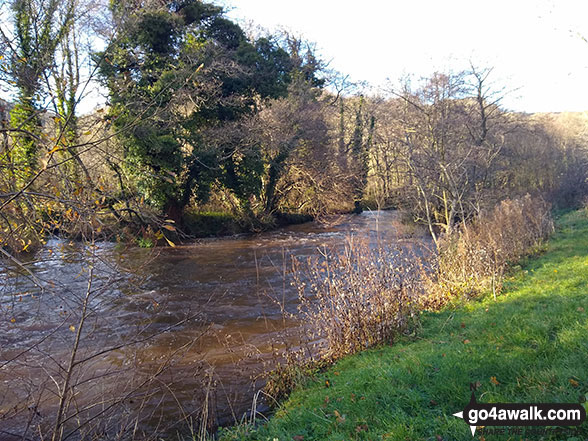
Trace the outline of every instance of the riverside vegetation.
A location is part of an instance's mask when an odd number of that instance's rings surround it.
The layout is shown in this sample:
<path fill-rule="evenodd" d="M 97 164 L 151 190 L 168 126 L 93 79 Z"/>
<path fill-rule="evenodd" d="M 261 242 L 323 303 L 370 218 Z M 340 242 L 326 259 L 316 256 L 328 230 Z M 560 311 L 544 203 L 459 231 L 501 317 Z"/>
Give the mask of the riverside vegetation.
<path fill-rule="evenodd" d="M 588 254 L 588 212 L 575 210 L 558 218 L 556 235 L 540 250 L 540 255 L 525 258 L 510 268 L 504 282 L 502 294 L 496 297 L 488 289 L 469 302 L 447 306 L 439 312 L 421 312 L 421 328 L 416 334 L 400 336 L 392 346 L 382 345 L 343 359 L 327 369 L 315 371 L 296 387 L 288 399 L 279 406 L 270 420 L 256 426 L 244 425 L 223 431 L 220 440 L 341 440 L 345 439 L 386 440 L 428 439 L 447 440 L 470 440 L 472 436 L 468 426 L 452 414 L 462 409 L 469 400 L 469 383 L 476 383 L 478 400 L 485 402 L 580 402 L 587 406 L 588 394 L 588 302 L 586 298 Z M 585 424 L 575 428 L 549 428 L 542 439 L 578 441 L 588 437 L 588 429 Z M 512 439 L 512 436 L 491 435 L 491 439 Z M 483 438 L 483 430 L 477 434 Z"/>
<path fill-rule="evenodd" d="M 520 199 L 503 201 L 491 211 L 445 236 L 435 252 L 421 248 L 410 253 L 377 241 L 376 245 L 350 240 L 342 250 L 325 250 L 318 259 L 309 258 L 304 265 L 295 259 L 293 263 L 294 284 L 298 289 L 300 304 L 294 316 L 302 319 L 306 326 L 306 334 L 301 337 L 299 345 L 292 350 L 286 350 L 286 361 L 270 372 L 265 391 L 274 401 L 284 398 L 307 376 L 341 358 L 365 349 L 384 344 L 392 344 L 401 335 L 415 332 L 419 326 L 421 311 L 442 309 L 463 304 L 490 290 L 495 300 L 501 291 L 504 274 L 511 264 L 539 249 L 554 229 L 549 205 L 528 195 Z"/>
<path fill-rule="evenodd" d="M 588 113 L 520 114 L 501 107 L 502 91 L 493 84 L 492 68 L 470 67 L 462 72 L 434 72 L 426 78 L 400 80 L 378 94 L 327 68 L 310 43 L 292 34 L 245 29 L 227 18 L 221 6 L 197 0 L 159 1 L 111 0 L 16 0 L 0 3 L 0 249 L 1 397 L 19 397 L 19 406 L 7 408 L 0 399 L 0 423 L 13 424 L 3 435 L 44 439 L 157 439 L 163 429 L 143 430 L 143 424 L 156 416 L 146 415 L 145 404 L 169 389 L 169 368 L 203 337 L 196 331 L 179 349 L 168 351 L 147 367 L 140 361 L 142 346 L 179 328 L 204 329 L 207 325 L 196 311 L 172 316 L 155 299 L 139 312 L 142 326 L 127 334 L 118 331 L 111 292 L 142 286 L 141 264 L 125 260 L 125 253 L 135 245 L 148 248 L 173 247 L 197 237 L 252 232 L 341 212 L 360 212 L 367 208 L 399 208 L 412 221 L 426 226 L 431 239 L 430 260 L 385 245 L 350 242 L 342 249 L 327 250 L 315 260 L 293 262 L 292 273 L 301 298 L 297 316 L 321 326 L 305 329 L 301 347 L 276 354 L 287 361 L 270 375 L 266 392 L 273 398 L 285 397 L 307 373 L 369 347 L 396 341 L 402 349 L 407 333 L 416 332 L 423 311 L 478 305 L 480 293 L 491 291 L 499 306 L 505 302 L 505 272 L 512 262 L 539 248 L 552 229 L 549 210 L 577 207 L 588 193 Z M 76 273 L 76 283 L 63 283 L 46 276 L 57 260 Z M 182 414 L 186 426 L 198 426 L 203 438 L 209 424 L 207 412 Z M 98 242 L 116 242 L 121 253 L 115 258 L 100 252 Z M 80 112 L 97 95 L 105 96 L 106 102 L 87 113 Z M 204 390 L 215 382 L 210 374 L 197 371 Z M 110 380 L 123 372 L 131 379 L 120 389 Z M 95 335 L 108 335 L 109 347 L 95 348 Z M 58 258 L 46 244 L 56 238 L 62 247 Z M 357 424 L 355 436 L 367 436 L 368 422 Z M 17 376 L 23 366 L 36 369 L 35 377 Z M 124 352 L 134 362 L 117 366 L 117 357 Z M 352 419 L 336 409 L 342 422 Z"/>

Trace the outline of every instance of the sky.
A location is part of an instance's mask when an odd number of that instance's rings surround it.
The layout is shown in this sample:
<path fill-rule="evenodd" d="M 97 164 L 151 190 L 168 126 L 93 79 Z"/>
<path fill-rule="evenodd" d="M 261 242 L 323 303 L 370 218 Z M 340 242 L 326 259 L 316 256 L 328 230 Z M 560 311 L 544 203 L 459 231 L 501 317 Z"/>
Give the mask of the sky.
<path fill-rule="evenodd" d="M 315 43 L 320 56 L 329 63 L 329 67 L 348 75 L 355 81 L 366 81 L 377 87 L 384 87 L 407 75 L 425 77 L 436 71 L 457 71 L 468 68 L 470 61 L 479 67 L 493 68 L 493 81 L 496 88 L 505 88 L 507 92 L 502 103 L 507 110 L 532 112 L 588 111 L 588 4 L 588 0 L 368 0 L 362 2 L 334 0 L 219 0 L 228 10 L 228 16 L 244 23 L 254 23 L 270 31 L 285 29 Z"/>

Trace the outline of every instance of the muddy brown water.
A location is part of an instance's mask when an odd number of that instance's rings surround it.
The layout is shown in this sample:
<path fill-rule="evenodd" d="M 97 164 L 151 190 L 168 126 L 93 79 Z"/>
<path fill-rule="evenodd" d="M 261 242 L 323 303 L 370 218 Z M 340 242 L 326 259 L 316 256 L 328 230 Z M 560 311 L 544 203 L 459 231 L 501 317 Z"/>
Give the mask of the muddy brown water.
<path fill-rule="evenodd" d="M 319 250 L 343 245 L 350 236 L 411 248 L 422 246 L 427 241 L 424 230 L 401 222 L 401 215 L 393 210 L 331 217 L 325 222 L 311 222 L 256 235 L 205 240 L 153 251 L 136 248 L 119 249 L 112 244 L 100 244 L 94 249 L 81 250 L 79 245 L 53 240 L 26 265 L 45 288 L 42 293 L 32 284 L 30 275 L 23 273 L 17 276 L 4 270 L 1 275 L 0 313 L 0 439 L 11 439 L 9 433 L 20 434 L 27 425 L 44 424 L 56 410 L 55 381 L 62 381 L 76 333 L 83 297 L 86 291 L 88 261 L 80 261 L 80 255 L 99 256 L 93 262 L 95 278 L 77 359 L 89 359 L 80 365 L 72 381 L 83 383 L 69 410 L 100 401 L 101 406 L 90 406 L 90 413 L 107 408 L 115 394 L 125 399 L 114 417 L 123 421 L 126 415 L 143 415 L 138 430 L 150 433 L 160 430 L 167 434 L 188 433 L 190 424 L 197 430 L 204 403 L 209 424 L 229 425 L 250 414 L 255 393 L 264 383 L 258 376 L 275 365 L 274 351 L 299 343 L 299 331 L 303 325 L 295 316 L 299 296 L 289 277 L 291 257 L 302 259 L 318 255 Z M 256 409 L 263 414 L 267 409 L 267 403 L 260 399 Z M 284 317 L 283 310 L 293 313 L 294 317 Z"/>

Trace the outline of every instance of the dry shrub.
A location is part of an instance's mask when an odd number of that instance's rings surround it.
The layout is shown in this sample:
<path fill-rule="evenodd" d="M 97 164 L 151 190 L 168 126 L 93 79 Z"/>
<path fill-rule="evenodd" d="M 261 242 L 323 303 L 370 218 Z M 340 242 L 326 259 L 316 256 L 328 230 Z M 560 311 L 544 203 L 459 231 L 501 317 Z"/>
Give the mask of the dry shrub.
<path fill-rule="evenodd" d="M 417 299 L 422 289 L 420 282 L 421 260 L 401 248 L 391 249 L 350 238 L 341 250 L 324 250 L 318 259 L 309 259 L 303 269 L 301 262 L 295 261 L 295 284 L 300 296 L 299 316 L 306 322 L 309 340 L 319 343 L 322 357 L 333 359 L 380 344 L 391 343 L 398 334 L 409 329 L 416 317 Z M 301 274 L 306 275 L 306 280 L 301 280 Z"/>
<path fill-rule="evenodd" d="M 429 294 L 423 302 L 425 308 L 438 308 L 455 299 L 466 299 L 485 291 L 491 290 L 495 296 L 500 292 L 504 273 L 510 263 L 514 262 L 533 251 L 553 232 L 554 227 L 550 212 L 550 205 L 541 199 L 527 195 L 521 198 L 512 200 L 508 199 L 504 200 L 490 211 L 481 213 L 472 223 L 463 225 L 452 234 L 443 238 L 439 247 L 435 276 L 427 282 Z"/>
<path fill-rule="evenodd" d="M 464 301 L 486 290 L 500 291 L 504 273 L 510 263 L 537 249 L 553 230 L 549 203 L 527 196 L 514 200 L 505 200 L 490 211 L 482 213 L 471 223 L 463 225 L 452 234 L 443 238 L 437 253 L 425 252 L 425 245 L 412 252 L 399 246 L 394 248 L 350 238 L 342 249 L 320 249 L 320 256 L 292 262 L 293 285 L 297 288 L 300 301 L 297 313 L 291 315 L 304 323 L 304 333 L 299 345 L 280 354 L 282 362 L 267 377 L 265 392 L 277 400 L 286 396 L 307 378 L 339 358 L 380 344 L 391 344 L 402 333 L 413 330 L 418 324 L 418 317 L 421 309 L 438 309 L 455 300 Z"/>
<path fill-rule="evenodd" d="M 300 302 L 296 312 L 287 315 L 303 322 L 299 332 L 299 343 L 275 354 L 276 365 L 266 376 L 265 394 L 271 398 L 270 406 L 288 396 L 291 391 L 340 358 L 377 345 L 392 344 L 399 334 L 412 330 L 418 323 L 419 297 L 423 295 L 422 275 L 426 272 L 422 257 L 402 247 L 391 248 L 350 237 L 342 248 L 321 248 L 318 257 L 311 257 L 306 260 L 292 259 L 292 283 L 298 291 Z"/>
<path fill-rule="evenodd" d="M 308 358 L 303 351 L 294 351 L 283 354 L 284 360 L 276 365 L 276 367 L 264 375 L 266 382 L 263 389 L 264 398 L 269 398 L 266 404 L 273 408 L 287 398 L 294 389 L 305 384 L 314 377 L 316 373 L 330 366 L 331 361 L 325 358 Z"/>

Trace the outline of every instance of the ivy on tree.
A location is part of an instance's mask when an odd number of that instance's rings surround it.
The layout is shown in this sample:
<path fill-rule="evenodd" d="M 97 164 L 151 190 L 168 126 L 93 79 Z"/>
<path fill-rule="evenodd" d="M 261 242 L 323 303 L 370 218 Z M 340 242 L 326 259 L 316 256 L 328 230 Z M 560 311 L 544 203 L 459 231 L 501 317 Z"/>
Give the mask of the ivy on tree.
<path fill-rule="evenodd" d="M 240 149 L 238 144 L 207 143 L 206 130 L 236 121 L 259 110 L 264 100 L 284 96 L 287 92 L 293 64 L 289 54 L 268 37 L 249 42 L 240 26 L 223 17 L 221 8 L 194 0 L 168 3 L 166 7 L 134 9 L 128 0 L 113 0 L 110 5 L 119 31 L 115 42 L 96 57 L 100 64 L 100 74 L 110 93 L 110 118 L 123 141 L 126 170 L 136 179 L 138 190 L 150 204 L 172 219 L 180 222 L 183 210 L 194 196 L 200 203 L 208 200 L 213 182 L 218 182 L 233 191 L 238 198 L 245 201 L 251 195 L 259 195 L 264 167 L 258 148 Z"/>

